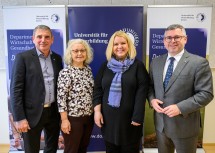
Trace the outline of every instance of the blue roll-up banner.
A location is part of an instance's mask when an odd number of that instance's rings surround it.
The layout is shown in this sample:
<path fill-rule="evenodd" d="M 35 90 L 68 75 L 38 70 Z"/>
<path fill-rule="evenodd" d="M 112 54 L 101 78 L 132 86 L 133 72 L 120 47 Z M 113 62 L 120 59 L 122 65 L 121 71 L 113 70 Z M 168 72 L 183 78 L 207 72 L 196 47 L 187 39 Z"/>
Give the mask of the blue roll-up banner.
<path fill-rule="evenodd" d="M 143 59 L 143 16 L 143 6 L 110 6 L 112 7 L 104 6 L 95 7 L 91 6 L 89 7 L 77 6 L 68 6 L 69 39 L 81 38 L 87 40 L 90 44 L 94 51 L 94 59 L 92 63 L 91 62 L 91 67 L 93 71 L 94 76 L 97 74 L 98 70 L 102 63 L 106 60 L 105 53 L 108 42 L 111 36 L 115 31 L 122 30 L 126 32 L 132 39 L 136 47 L 137 51 L 137 58 L 141 60 Z M 91 139 L 88 151 L 104 151 L 105 149 L 104 144 L 100 130 L 97 126 L 94 126 L 93 132 L 91 136 Z"/>
<path fill-rule="evenodd" d="M 68 15 L 69 39 L 80 38 L 87 40 L 91 45 L 94 50 L 94 60 L 91 64 L 94 76 L 96 74 L 101 64 L 106 60 L 105 55 L 105 51 L 110 37 L 116 30 L 123 30 L 132 38 L 137 50 L 137 58 L 143 60 L 143 6 L 122 6 L 102 7 L 68 6 Z M 32 35 L 33 30 L 37 25 L 42 24 L 48 25 L 53 30 L 54 36 L 54 42 L 51 49 L 62 55 L 66 47 L 66 15 L 65 6 L 55 6 L 25 6 L 3 7 L 4 27 L 6 58 L 8 70 L 7 77 L 8 83 L 8 88 L 9 89 L 11 71 L 13 63 L 17 53 L 33 48 Z M 9 135 L 11 144 L 10 147 L 10 151 L 19 151 L 23 150 L 23 141 L 19 134 L 15 130 L 12 116 L 9 109 L 10 131 Z M 89 152 L 94 151 L 104 151 L 105 149 L 103 139 L 99 128 L 95 126 L 91 138 L 90 144 L 88 150 Z M 59 149 L 63 149 L 62 138 L 60 135 L 59 140 Z M 45 148 L 44 147 L 43 133 L 41 136 L 41 149 Z M 8 100 L 10 94 L 8 90 Z"/>
<path fill-rule="evenodd" d="M 43 24 L 49 26 L 52 30 L 54 37 L 54 42 L 50 49 L 62 56 L 64 51 L 66 47 L 66 25 L 65 16 L 66 12 L 65 10 L 65 6 L 15 6 L 13 7 L 3 7 L 4 27 L 5 44 L 6 54 L 7 67 L 8 73 L 7 71 L 8 91 L 8 102 L 10 97 L 9 88 L 10 80 L 12 67 L 17 53 L 19 53 L 30 49 L 34 47 L 32 40 L 33 30 L 37 25 Z M 9 127 L 10 147 L 10 151 L 19 151 L 23 150 L 23 141 L 20 134 L 16 130 L 14 126 L 12 115 L 9 108 Z M 41 150 L 44 146 L 43 134 L 41 136 Z M 61 137 L 59 137 L 59 149 L 64 145 L 61 145 Z"/>
<path fill-rule="evenodd" d="M 188 38 L 187 43 L 185 47 L 190 53 L 196 54 L 203 57 L 208 58 L 209 54 L 210 39 L 211 29 L 211 24 L 212 6 L 187 5 L 175 5 L 177 6 L 171 5 L 149 5 L 147 9 L 147 64 L 149 64 L 153 58 L 155 58 L 167 52 L 165 48 L 163 43 L 164 31 L 169 25 L 174 24 L 180 24 L 184 26 L 186 30 Z M 156 142 L 155 133 L 152 120 L 153 120 L 152 110 L 146 108 L 146 112 L 145 129 L 145 138 L 144 147 L 148 147 L 151 148 L 156 147 Z M 202 147 L 202 140 L 203 132 L 202 127 L 199 136 L 198 147 Z M 201 112 L 202 119 L 204 118 L 204 109 L 202 109 Z M 202 120 L 202 124 L 205 122 Z"/>

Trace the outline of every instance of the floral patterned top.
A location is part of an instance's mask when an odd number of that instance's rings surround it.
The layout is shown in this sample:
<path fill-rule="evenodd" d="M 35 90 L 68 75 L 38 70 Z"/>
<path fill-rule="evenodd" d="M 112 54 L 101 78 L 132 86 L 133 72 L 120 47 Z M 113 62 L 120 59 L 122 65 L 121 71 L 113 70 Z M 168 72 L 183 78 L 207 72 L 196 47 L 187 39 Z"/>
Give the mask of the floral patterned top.
<path fill-rule="evenodd" d="M 57 99 L 59 112 L 62 112 L 67 111 L 67 115 L 75 117 L 87 116 L 91 115 L 93 113 L 92 98 L 94 83 L 94 81 L 91 69 L 88 65 L 83 68 L 79 68 L 71 66 L 69 66 L 60 71 L 58 79 L 57 95 Z"/>

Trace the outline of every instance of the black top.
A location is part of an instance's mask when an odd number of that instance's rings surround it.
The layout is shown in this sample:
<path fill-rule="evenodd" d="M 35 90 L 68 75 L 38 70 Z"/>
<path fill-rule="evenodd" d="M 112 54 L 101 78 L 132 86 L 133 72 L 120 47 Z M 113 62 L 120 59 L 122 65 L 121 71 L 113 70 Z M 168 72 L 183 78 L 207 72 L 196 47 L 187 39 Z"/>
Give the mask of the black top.
<path fill-rule="evenodd" d="M 149 81 L 149 77 L 146 69 L 143 63 L 136 59 L 132 65 L 131 65 L 129 69 L 122 74 L 122 97 L 119 108 L 115 108 L 108 105 L 108 99 L 110 86 L 113 78 L 114 74 L 111 70 L 107 68 L 107 62 L 103 63 L 96 77 L 95 82 L 95 87 L 94 92 L 93 103 L 94 107 L 99 104 L 101 104 L 101 109 L 103 116 L 104 120 L 104 124 L 101 129 L 104 139 L 109 142 L 118 145 L 125 145 L 129 144 L 138 143 L 142 135 L 143 122 L 144 122 L 145 103 L 148 90 Z M 135 126 L 131 125 L 132 120 L 133 121 L 141 124 L 141 126 Z"/>

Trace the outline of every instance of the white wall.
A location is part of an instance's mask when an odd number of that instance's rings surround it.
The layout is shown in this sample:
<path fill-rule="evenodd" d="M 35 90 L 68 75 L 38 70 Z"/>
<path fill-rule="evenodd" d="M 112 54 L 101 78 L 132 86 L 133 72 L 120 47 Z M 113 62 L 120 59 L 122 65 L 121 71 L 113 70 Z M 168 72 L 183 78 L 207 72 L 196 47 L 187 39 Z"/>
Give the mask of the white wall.
<path fill-rule="evenodd" d="M 144 27 L 146 27 L 146 23 L 147 5 L 202 5 L 213 4 L 213 11 L 215 8 L 215 0 L 177 0 L 35 0 L 0 0 L 0 41 L 0 97 L 0 115 L 1 113 L 0 122 L 0 144 L 4 144 L 9 143 L 8 132 L 8 125 L 7 98 L 6 75 L 5 65 L 4 50 L 3 24 L 2 11 L 2 6 L 17 5 L 135 5 L 139 4 L 144 5 Z M 215 123 L 214 119 L 215 115 L 215 99 L 206 107 L 205 116 L 204 132 L 203 141 L 205 143 L 215 143 Z M 212 28 L 215 27 L 215 12 L 212 15 L 212 27 L 210 53 L 210 59 L 209 59 L 211 66 L 215 67 L 215 42 L 215 29 Z M 213 80 L 215 83 L 215 71 L 213 68 Z M 146 40 L 146 35 L 144 35 L 144 40 Z M 144 33 L 146 33 L 146 29 L 144 29 Z M 147 51 L 145 47 L 144 52 Z"/>
<path fill-rule="evenodd" d="M 8 114 L 7 97 L 6 77 L 6 73 L 5 71 L 7 70 L 3 69 L 0 69 L 0 115 L 1 113 L 0 120 L 0 144 L 9 144 L 9 133 L 8 126 L 9 128 L 8 118 Z M 0 62 L 2 62 L 1 60 Z"/>
<path fill-rule="evenodd" d="M 215 98 L 213 101 L 206 106 L 205 111 L 204 131 L 203 136 L 203 143 L 214 143 L 215 145 L 215 120 L 214 122 L 215 114 Z M 215 81 L 215 69 L 212 69 L 213 81 L 214 83 Z M 215 90 L 215 83 L 214 85 L 214 92 Z"/>

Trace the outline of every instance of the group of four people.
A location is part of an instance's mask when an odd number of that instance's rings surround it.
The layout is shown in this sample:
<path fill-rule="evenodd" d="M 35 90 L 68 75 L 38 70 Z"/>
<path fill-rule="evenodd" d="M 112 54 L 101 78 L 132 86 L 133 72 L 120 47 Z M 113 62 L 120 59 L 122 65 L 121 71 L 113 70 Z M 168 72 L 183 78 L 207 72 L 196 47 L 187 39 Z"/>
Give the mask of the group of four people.
<path fill-rule="evenodd" d="M 133 43 L 127 34 L 122 31 L 116 31 L 110 38 L 106 51 L 106 60 L 101 66 L 94 81 L 93 75 L 89 64 L 93 58 L 93 51 L 89 44 L 83 39 L 76 39 L 70 40 L 64 57 L 64 61 L 67 66 L 63 68 L 61 57 L 49 49 L 54 40 L 51 30 L 48 26 L 42 25 L 37 26 L 33 32 L 33 41 L 36 47 L 31 50 L 17 54 L 13 67 L 11 78 L 10 98 L 11 104 L 11 109 L 17 130 L 23 135 L 25 153 L 38 153 L 40 146 L 40 139 L 41 131 L 44 130 L 45 143 L 44 153 L 55 153 L 57 149 L 59 133 L 60 128 L 64 139 L 65 148 L 64 153 L 86 153 L 94 123 L 100 128 L 104 139 L 107 153 L 138 153 L 140 148 L 143 129 L 145 106 L 146 99 L 148 99 L 150 105 L 154 110 L 154 119 L 159 153 L 173 153 L 175 148 L 178 153 L 195 153 L 200 125 L 200 109 L 208 104 L 213 98 L 213 91 L 212 76 L 208 61 L 204 58 L 188 53 L 184 48 L 187 41 L 187 36 L 184 27 L 177 24 L 169 26 L 165 31 L 163 40 L 168 53 L 153 60 L 150 66 L 150 76 L 141 60 L 136 59 L 137 52 Z M 169 61 L 174 57 L 173 62 Z"/>

